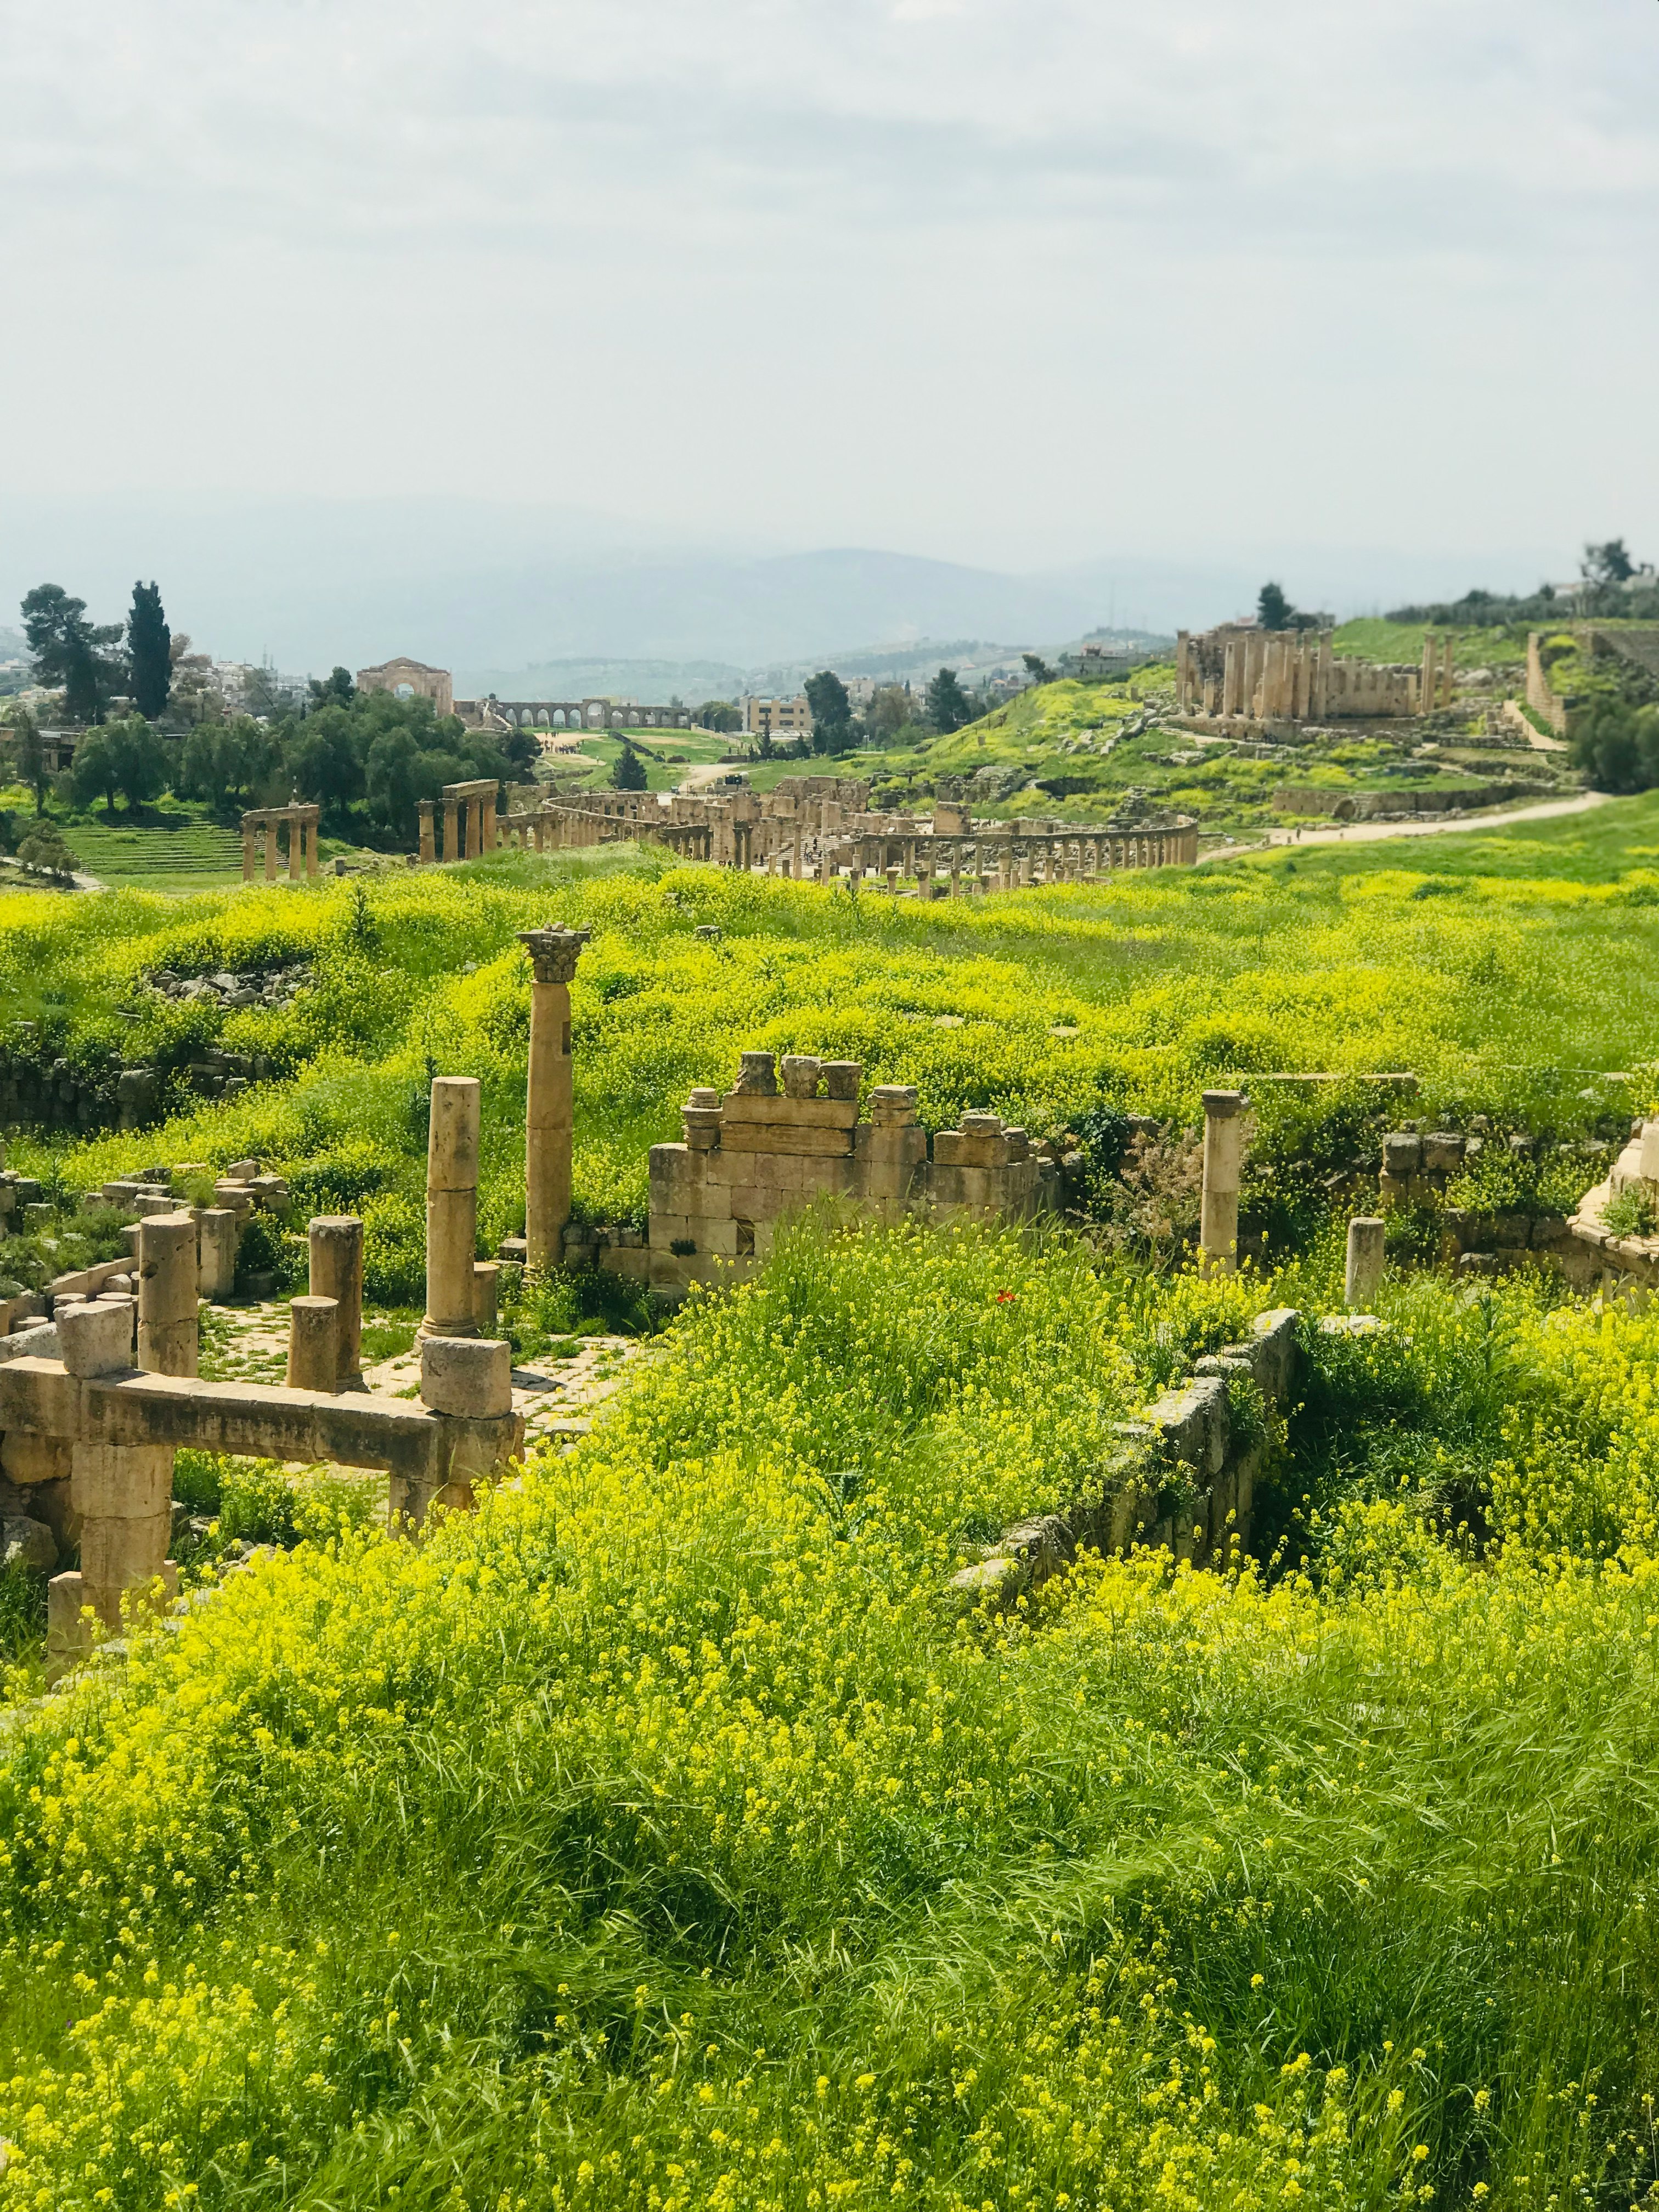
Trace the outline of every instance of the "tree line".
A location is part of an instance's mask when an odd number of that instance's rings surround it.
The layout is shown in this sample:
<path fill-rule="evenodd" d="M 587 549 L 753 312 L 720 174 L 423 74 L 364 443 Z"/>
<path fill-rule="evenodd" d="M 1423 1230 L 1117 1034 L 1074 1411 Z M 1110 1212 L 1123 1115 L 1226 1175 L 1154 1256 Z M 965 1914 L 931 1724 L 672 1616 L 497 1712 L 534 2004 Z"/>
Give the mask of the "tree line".
<path fill-rule="evenodd" d="M 82 601 L 54 585 L 38 586 L 22 602 L 23 623 L 39 682 L 64 690 L 65 718 L 85 725 L 67 769 L 54 780 L 38 726 L 27 709 L 14 708 L 8 736 L 14 774 L 32 791 L 38 815 L 53 787 L 75 808 L 103 807 L 113 817 L 118 799 L 131 811 L 169 790 L 229 818 L 247 808 L 302 800 L 319 805 L 326 831 L 364 843 L 408 846 L 417 834 L 417 802 L 438 798 L 444 784 L 494 776 L 500 781 L 526 781 L 539 747 L 528 732 L 491 733 L 468 730 L 456 716 L 438 716 L 428 700 L 358 690 L 343 666 L 309 683 L 306 695 L 266 719 L 210 710 L 193 726 L 180 731 L 166 721 L 178 656 L 156 585 L 140 582 L 125 624 L 94 624 Z"/>

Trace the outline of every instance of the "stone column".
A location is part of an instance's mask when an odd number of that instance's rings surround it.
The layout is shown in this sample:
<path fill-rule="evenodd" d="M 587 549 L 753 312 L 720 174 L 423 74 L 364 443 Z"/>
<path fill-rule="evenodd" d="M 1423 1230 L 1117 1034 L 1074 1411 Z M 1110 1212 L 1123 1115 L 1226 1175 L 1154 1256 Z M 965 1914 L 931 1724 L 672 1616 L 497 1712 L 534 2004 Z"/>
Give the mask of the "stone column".
<path fill-rule="evenodd" d="M 481 849 L 481 831 L 482 814 L 481 803 L 474 797 L 469 796 L 463 802 L 465 811 L 465 857 L 469 860 L 478 858 Z"/>
<path fill-rule="evenodd" d="M 429 800 L 417 801 L 418 830 L 418 855 L 420 865 L 432 865 L 435 860 L 434 804 Z"/>
<path fill-rule="evenodd" d="M 275 822 L 272 817 L 266 815 L 261 823 L 264 838 L 264 873 L 266 882 L 275 882 L 277 872 L 277 834 Z"/>
<path fill-rule="evenodd" d="M 445 862 L 452 862 L 461 857 L 459 844 L 459 821 L 460 804 L 459 800 L 446 798 L 443 802 L 444 812 L 444 839 L 442 857 Z"/>
<path fill-rule="evenodd" d="M 1177 632 L 1176 648 L 1177 694 L 1178 710 L 1183 713 L 1190 711 L 1192 702 L 1192 660 L 1190 633 L 1184 629 Z"/>
<path fill-rule="evenodd" d="M 330 1394 L 337 1392 L 339 1382 L 339 1308 L 337 1300 L 325 1296 L 307 1295 L 294 1297 L 289 1304 L 290 1334 L 286 1376 L 288 1388 Z"/>
<path fill-rule="evenodd" d="M 1385 1222 L 1379 1218 L 1353 1218 L 1348 1226 L 1346 1263 L 1345 1304 L 1351 1309 L 1367 1310 L 1373 1305 L 1382 1280 L 1385 1246 Z"/>
<path fill-rule="evenodd" d="M 234 1207 L 204 1207 L 197 1215 L 199 1243 L 198 1289 L 201 1297 L 217 1302 L 229 1298 L 233 1292 L 238 1234 L 238 1217 Z"/>
<path fill-rule="evenodd" d="M 301 872 L 301 852 L 302 842 L 301 818 L 295 808 L 284 809 L 283 819 L 286 823 L 288 835 L 287 872 L 290 882 L 297 880 Z"/>
<path fill-rule="evenodd" d="M 1267 635 L 1258 630 L 1246 633 L 1241 647 L 1243 659 L 1243 696 L 1240 711 L 1249 720 L 1266 714 L 1269 641 Z"/>
<path fill-rule="evenodd" d="M 1322 721 L 1328 713 L 1332 664 L 1332 632 L 1327 629 L 1319 634 L 1317 657 L 1314 679 L 1313 702 L 1310 710 L 1313 719 Z"/>
<path fill-rule="evenodd" d="M 351 1388 L 360 1380 L 363 1259 L 363 1223 L 354 1217 L 316 1217 L 308 1226 L 309 1291 L 313 1297 L 333 1301 L 337 1310 L 337 1376 L 330 1388 Z"/>
<path fill-rule="evenodd" d="M 1244 1098 L 1237 1091 L 1207 1091 L 1203 1094 L 1205 1117 L 1200 1265 L 1205 1273 L 1233 1273 L 1237 1266 L 1238 1198 L 1243 1147 Z"/>
<path fill-rule="evenodd" d="M 476 1256 L 480 1085 L 477 1079 L 461 1077 L 435 1077 L 430 1093 L 427 1211 L 427 1312 L 420 1330 L 421 1335 L 470 1337 L 475 1334 L 473 1271 Z"/>
<path fill-rule="evenodd" d="M 551 927 L 518 933 L 532 958 L 532 975 L 526 1106 L 526 1266 L 533 1270 L 550 1270 L 560 1263 L 564 1228 L 569 1218 L 572 1189 L 573 1093 L 569 987 L 590 932 Z"/>
<path fill-rule="evenodd" d="M 1224 646 L 1222 706 L 1222 716 L 1229 718 L 1239 713 L 1243 688 L 1243 648 L 1239 638 L 1233 637 L 1227 640 Z"/>
<path fill-rule="evenodd" d="M 138 1366 L 144 1370 L 172 1376 L 195 1376 L 198 1371 L 198 1258 L 197 1223 L 192 1212 L 179 1212 L 150 1215 L 138 1224 Z"/>
<path fill-rule="evenodd" d="M 482 848 L 486 854 L 496 849 L 498 841 L 497 817 L 498 791 L 493 790 L 481 800 L 482 836 Z"/>
<path fill-rule="evenodd" d="M 254 843 L 253 829 L 249 817 L 245 815 L 242 821 L 241 833 L 242 840 L 242 878 L 245 883 L 251 882 L 254 876 Z"/>
<path fill-rule="evenodd" d="M 150 1445 L 120 1447 L 76 1443 L 71 1446 L 70 1506 L 81 1521 L 81 1570 L 54 1577 L 48 1589 L 47 1674 L 54 1680 L 88 1648 L 90 1634 L 80 1614 L 88 1607 L 106 1627 L 119 1628 L 123 1595 L 146 1589 L 161 1578 L 164 1598 L 176 1594 L 177 1575 L 167 1556 L 171 1533 L 172 1448 Z M 130 1371 L 133 1307 L 131 1299 L 106 1297 L 64 1310 L 58 1323 L 61 1353 L 67 1373 L 78 1380 Z"/>

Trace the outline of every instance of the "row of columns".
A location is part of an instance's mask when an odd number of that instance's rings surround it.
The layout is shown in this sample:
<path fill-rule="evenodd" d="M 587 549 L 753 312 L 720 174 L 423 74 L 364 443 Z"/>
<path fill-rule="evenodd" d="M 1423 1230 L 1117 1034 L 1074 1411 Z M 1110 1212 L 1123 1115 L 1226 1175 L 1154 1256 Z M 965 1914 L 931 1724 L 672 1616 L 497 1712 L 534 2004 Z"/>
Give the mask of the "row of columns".
<path fill-rule="evenodd" d="M 496 849 L 498 786 L 493 781 L 447 787 L 439 800 L 416 801 L 419 828 L 419 861 L 423 865 L 473 858 Z M 438 848 L 436 811 L 441 802 L 443 809 L 442 848 Z"/>
<path fill-rule="evenodd" d="M 288 832 L 287 854 L 289 878 L 295 880 L 302 873 L 314 879 L 319 869 L 318 844 L 321 809 L 317 805 L 297 804 L 283 808 L 249 811 L 241 817 L 243 881 L 250 882 L 255 879 L 255 836 L 263 840 L 263 875 L 265 881 L 276 880 L 279 853 L 278 833 L 285 824 Z"/>

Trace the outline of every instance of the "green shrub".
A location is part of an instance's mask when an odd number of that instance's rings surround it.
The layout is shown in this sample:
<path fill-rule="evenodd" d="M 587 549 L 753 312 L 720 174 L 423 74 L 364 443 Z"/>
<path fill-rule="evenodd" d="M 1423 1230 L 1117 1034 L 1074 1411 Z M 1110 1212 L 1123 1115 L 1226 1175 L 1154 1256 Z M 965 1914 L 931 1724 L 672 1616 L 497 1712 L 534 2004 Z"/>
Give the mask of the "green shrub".
<path fill-rule="evenodd" d="M 1656 1215 L 1652 1200 L 1645 1191 L 1632 1184 L 1608 1200 L 1601 1210 L 1602 1224 L 1618 1237 L 1650 1238 L 1656 1233 Z"/>
<path fill-rule="evenodd" d="M 218 1517 L 221 1535 L 224 1540 L 286 1545 L 294 1541 L 296 1526 L 295 1492 L 280 1465 L 272 1462 L 232 1460 L 222 1468 Z"/>

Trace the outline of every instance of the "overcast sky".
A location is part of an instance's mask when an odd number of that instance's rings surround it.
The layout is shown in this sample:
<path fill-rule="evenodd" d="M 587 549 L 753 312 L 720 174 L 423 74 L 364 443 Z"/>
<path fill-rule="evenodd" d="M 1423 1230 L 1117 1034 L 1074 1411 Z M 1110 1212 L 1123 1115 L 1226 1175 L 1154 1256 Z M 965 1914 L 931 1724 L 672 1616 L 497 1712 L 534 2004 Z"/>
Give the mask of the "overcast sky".
<path fill-rule="evenodd" d="M 5 0 L 0 13 L 0 478 L 30 494 L 202 485 L 239 493 L 374 495 L 416 489 L 591 508 L 696 538 L 878 546 L 1012 568 L 1136 550 L 1200 553 L 1248 544 L 1566 549 L 1613 531 L 1659 554 L 1651 365 L 1659 353 L 1654 223 L 1659 171 L 1659 8 L 1653 0 Z"/>

